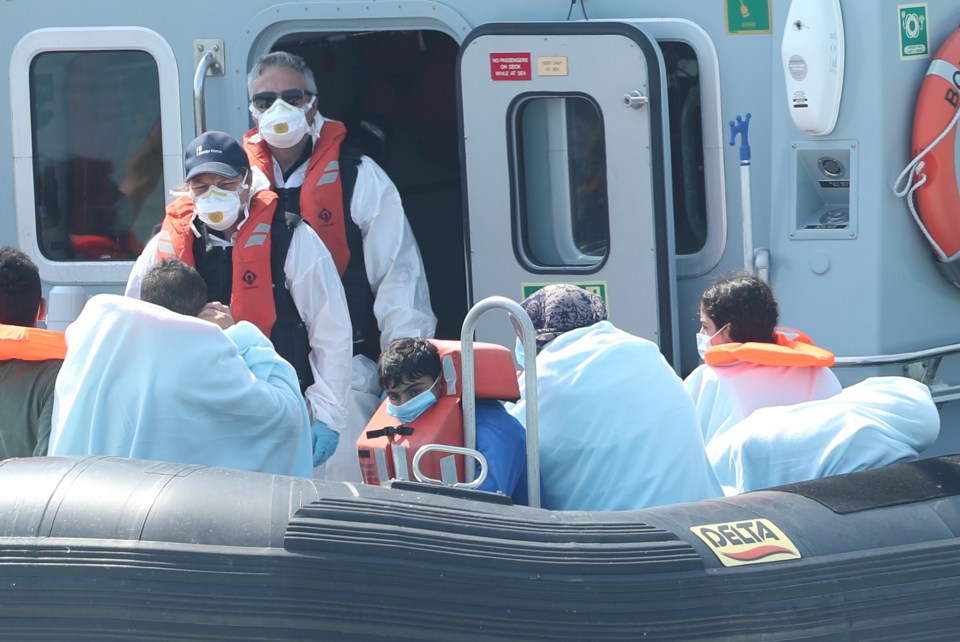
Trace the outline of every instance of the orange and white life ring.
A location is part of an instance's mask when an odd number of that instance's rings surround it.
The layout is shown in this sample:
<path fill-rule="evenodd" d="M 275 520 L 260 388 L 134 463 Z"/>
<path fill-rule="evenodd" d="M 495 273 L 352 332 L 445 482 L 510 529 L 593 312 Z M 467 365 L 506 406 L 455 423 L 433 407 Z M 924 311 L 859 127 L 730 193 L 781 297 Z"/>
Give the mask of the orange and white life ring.
<path fill-rule="evenodd" d="M 906 196 L 912 214 L 930 243 L 941 264 L 951 264 L 960 257 L 960 192 L 957 188 L 955 154 L 956 127 L 960 111 L 960 29 L 952 33 L 939 49 L 930 63 L 919 92 L 913 121 L 912 144 L 913 159 L 897 180 L 895 191 L 898 196 Z M 951 266 L 943 271 L 955 283 L 960 281 L 960 267 Z M 908 175 L 909 179 L 901 190 L 899 186 Z"/>

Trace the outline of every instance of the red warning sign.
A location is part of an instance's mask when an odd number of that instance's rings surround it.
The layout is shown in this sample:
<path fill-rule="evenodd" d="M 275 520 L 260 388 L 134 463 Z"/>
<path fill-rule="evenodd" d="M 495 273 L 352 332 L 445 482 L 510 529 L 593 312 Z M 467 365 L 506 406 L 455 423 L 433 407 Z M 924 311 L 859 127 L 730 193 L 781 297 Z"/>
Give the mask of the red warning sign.
<path fill-rule="evenodd" d="M 490 53 L 491 79 L 495 81 L 504 81 L 531 80 L 532 76 L 531 54 L 528 52 L 524 53 Z"/>

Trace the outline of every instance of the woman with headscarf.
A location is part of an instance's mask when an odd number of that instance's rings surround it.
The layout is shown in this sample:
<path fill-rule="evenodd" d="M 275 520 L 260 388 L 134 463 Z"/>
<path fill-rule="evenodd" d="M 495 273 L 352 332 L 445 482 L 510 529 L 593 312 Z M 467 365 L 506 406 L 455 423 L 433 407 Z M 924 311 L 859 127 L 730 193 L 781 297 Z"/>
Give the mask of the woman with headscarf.
<path fill-rule="evenodd" d="M 520 303 L 532 320 L 536 332 L 539 447 L 543 507 L 559 510 L 625 510 L 690 501 L 721 496 L 720 488 L 706 459 L 694 407 L 680 380 L 653 343 L 617 329 L 608 321 L 603 299 L 575 286 L 557 283 L 541 289 Z M 525 396 L 510 410 L 522 423 L 525 419 Z"/>

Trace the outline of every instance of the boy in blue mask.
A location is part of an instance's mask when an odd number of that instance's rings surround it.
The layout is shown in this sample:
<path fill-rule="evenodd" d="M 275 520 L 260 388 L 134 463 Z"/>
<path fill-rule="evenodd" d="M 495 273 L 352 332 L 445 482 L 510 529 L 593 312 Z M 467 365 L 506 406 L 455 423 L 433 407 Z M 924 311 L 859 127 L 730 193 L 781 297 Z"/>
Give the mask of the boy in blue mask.
<path fill-rule="evenodd" d="M 441 361 L 437 347 L 427 340 L 415 338 L 404 338 L 393 341 L 381 353 L 377 367 L 378 380 L 385 393 L 388 403 L 387 412 L 404 424 L 413 423 L 436 403 L 443 393 L 441 378 Z M 527 504 L 525 431 L 520 423 L 506 411 L 499 401 L 492 399 L 477 399 L 476 435 L 478 451 L 488 460 L 487 476 L 478 490 L 503 493 L 511 497 L 516 504 Z"/>

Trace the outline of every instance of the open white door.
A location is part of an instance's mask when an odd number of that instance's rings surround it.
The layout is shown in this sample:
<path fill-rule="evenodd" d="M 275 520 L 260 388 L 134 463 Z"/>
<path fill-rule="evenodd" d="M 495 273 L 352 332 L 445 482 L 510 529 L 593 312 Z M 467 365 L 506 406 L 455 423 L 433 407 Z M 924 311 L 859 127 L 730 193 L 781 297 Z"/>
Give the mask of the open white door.
<path fill-rule="evenodd" d="M 677 364 L 677 349 L 671 201 L 669 185 L 669 151 L 665 137 L 666 90 L 658 46 L 637 27 L 625 22 L 489 24 L 471 33 L 462 45 L 458 70 L 466 181 L 467 257 L 472 303 L 495 294 L 519 300 L 543 284 L 562 282 L 577 283 L 604 296 L 612 322 L 620 328 L 658 343 L 668 361 Z M 482 339 L 513 342 L 492 329 Z"/>

